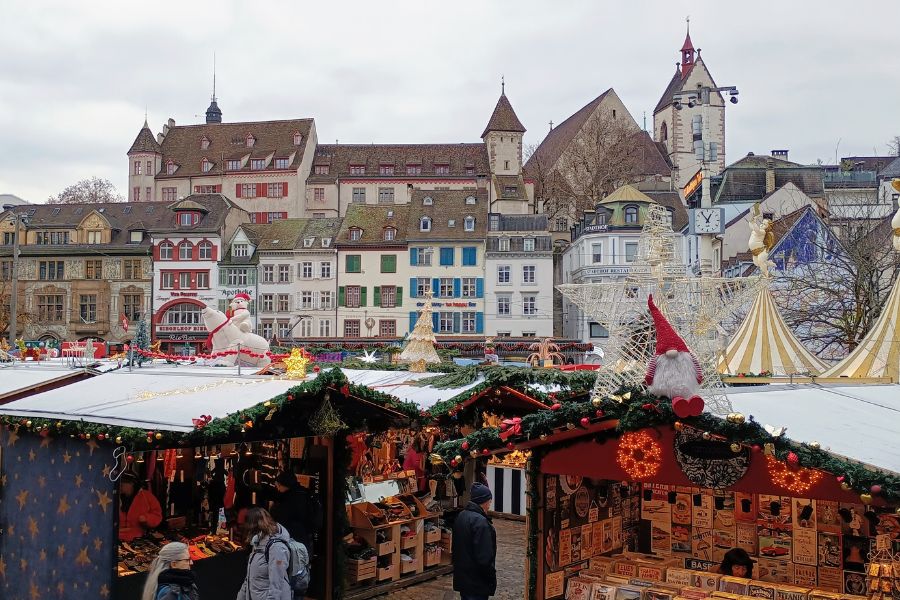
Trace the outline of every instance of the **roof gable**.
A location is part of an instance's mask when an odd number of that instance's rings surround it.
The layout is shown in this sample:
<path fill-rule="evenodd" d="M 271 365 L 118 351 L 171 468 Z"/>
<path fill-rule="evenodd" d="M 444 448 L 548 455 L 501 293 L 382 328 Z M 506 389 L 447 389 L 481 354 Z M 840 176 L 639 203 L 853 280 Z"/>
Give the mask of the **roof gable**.
<path fill-rule="evenodd" d="M 150 129 L 146 121 L 136 137 L 128 152 L 129 155 L 135 153 L 147 152 L 158 153 L 160 152 L 160 146 Z"/>
<path fill-rule="evenodd" d="M 517 132 L 524 133 L 526 130 L 518 118 L 507 97 L 504 92 L 500 97 L 485 129 L 481 137 L 484 138 L 490 131 Z"/>

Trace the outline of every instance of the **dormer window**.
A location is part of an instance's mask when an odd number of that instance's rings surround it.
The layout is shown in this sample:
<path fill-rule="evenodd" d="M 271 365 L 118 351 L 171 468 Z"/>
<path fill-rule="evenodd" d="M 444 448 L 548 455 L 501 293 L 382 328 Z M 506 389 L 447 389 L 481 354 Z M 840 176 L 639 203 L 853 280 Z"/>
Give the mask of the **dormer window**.
<path fill-rule="evenodd" d="M 504 189 L 503 195 L 506 197 L 513 197 L 517 195 L 518 191 L 518 187 L 516 186 L 505 186 Z"/>
<path fill-rule="evenodd" d="M 245 137 L 246 147 L 250 148 L 254 147 L 256 141 L 255 137 L 251 134 L 247 134 L 246 139 Z"/>
<path fill-rule="evenodd" d="M 350 167 L 350 175 L 365 175 L 366 171 L 365 165 L 351 164 Z"/>
<path fill-rule="evenodd" d="M 211 170 L 213 166 L 212 162 L 205 158 L 201 161 L 201 170 L 203 173 L 207 173 Z"/>
<path fill-rule="evenodd" d="M 322 248 L 326 248 L 330 247 L 332 240 L 331 238 L 323 238 L 322 241 Z"/>
<path fill-rule="evenodd" d="M 200 144 L 202 150 L 206 150 L 209 149 L 210 145 L 210 140 L 205 136 L 204 135 L 201 139 Z"/>
<path fill-rule="evenodd" d="M 392 227 L 388 227 L 384 229 L 383 238 L 384 241 L 394 241 L 396 234 L 396 229 Z"/>
<path fill-rule="evenodd" d="M 427 196 L 423 198 L 423 205 L 424 205 L 428 206 L 433 205 L 433 198 L 429 196 Z"/>
<path fill-rule="evenodd" d="M 498 242 L 499 242 L 499 251 L 508 252 L 510 248 L 510 239 L 507 237 L 501 237 Z"/>
<path fill-rule="evenodd" d="M 475 230 L 475 217 L 471 216 L 467 216 L 464 220 L 464 231 L 471 232 Z"/>
<path fill-rule="evenodd" d="M 166 164 L 166 171 L 167 175 L 174 175 L 176 170 L 176 166 L 174 162 L 170 160 Z"/>
<path fill-rule="evenodd" d="M 475 196 L 471 196 L 466 197 L 465 201 L 466 205 L 475 205 L 477 201 Z"/>
<path fill-rule="evenodd" d="M 359 241 L 362 236 L 363 230 L 359 228 L 354 227 L 349 230 L 350 241 Z"/>
<path fill-rule="evenodd" d="M 264 170 L 266 161 L 265 159 L 251 159 L 251 170 Z"/>
<path fill-rule="evenodd" d="M 449 219 L 448 222 L 448 227 L 450 228 L 454 228 L 455 226 L 455 219 Z"/>
<path fill-rule="evenodd" d="M 466 166 L 465 169 L 465 174 L 469 176 L 474 176 L 475 174 L 475 167 L 473 166 Z"/>
<path fill-rule="evenodd" d="M 276 169 L 288 169 L 290 164 L 290 158 L 274 158 L 274 165 Z"/>
<path fill-rule="evenodd" d="M 624 210 L 624 220 L 626 224 L 638 224 L 638 206 L 626 206 Z"/>
<path fill-rule="evenodd" d="M 534 251 L 535 247 L 535 238 L 524 238 L 523 243 L 523 251 L 530 252 Z"/>
<path fill-rule="evenodd" d="M 313 245 L 315 238 L 313 237 L 308 237 L 304 238 L 304 246 L 305 248 L 309 248 Z"/>
<path fill-rule="evenodd" d="M 434 164 L 434 171 L 435 175 L 450 175 L 450 169 L 449 164 Z"/>
<path fill-rule="evenodd" d="M 302 144 L 302 134 L 298 132 L 293 133 L 293 145 L 298 146 Z"/>
<path fill-rule="evenodd" d="M 241 160 L 237 159 L 230 159 L 226 161 L 226 171 L 236 171 L 241 169 Z"/>
<path fill-rule="evenodd" d="M 394 176 L 394 165 L 381 164 L 379 168 L 379 174 L 383 176 Z"/>
<path fill-rule="evenodd" d="M 406 171 L 407 175 L 421 175 L 421 164 L 407 164 Z"/>
<path fill-rule="evenodd" d="M 425 232 L 430 232 L 432 227 L 432 221 L 430 217 L 425 216 L 420 219 L 420 231 Z"/>
<path fill-rule="evenodd" d="M 232 253 L 233 257 L 237 257 L 241 258 L 250 256 L 250 251 L 249 244 L 245 243 L 234 243 L 232 246 Z"/>
<path fill-rule="evenodd" d="M 132 243 L 141 243 L 143 240 L 143 231 L 130 231 L 130 235 L 129 242 Z"/>
<path fill-rule="evenodd" d="M 200 217 L 199 212 L 178 212 L 178 223 L 179 227 L 188 227 L 193 226 L 199 223 Z"/>
<path fill-rule="evenodd" d="M 605 225 L 607 216 L 605 212 L 600 212 L 596 214 L 595 220 L 595 224 L 598 225 Z"/>
<path fill-rule="evenodd" d="M 329 165 L 316 165 L 314 169 L 314 173 L 317 175 L 328 175 L 329 173 Z"/>

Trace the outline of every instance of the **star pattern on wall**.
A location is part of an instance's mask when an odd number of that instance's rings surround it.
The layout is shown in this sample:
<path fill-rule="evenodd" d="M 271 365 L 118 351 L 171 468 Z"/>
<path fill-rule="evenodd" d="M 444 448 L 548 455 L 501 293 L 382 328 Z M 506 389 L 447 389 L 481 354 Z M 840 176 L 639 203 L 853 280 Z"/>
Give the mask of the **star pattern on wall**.
<path fill-rule="evenodd" d="M 95 491 L 97 495 L 97 501 L 104 513 L 106 513 L 108 505 L 113 501 L 109 496 L 108 492 L 104 491 L 103 492 Z"/>
<path fill-rule="evenodd" d="M 68 494 L 63 495 L 59 502 L 57 509 L 57 514 L 65 515 L 69 511 L 71 507 L 68 503 Z"/>

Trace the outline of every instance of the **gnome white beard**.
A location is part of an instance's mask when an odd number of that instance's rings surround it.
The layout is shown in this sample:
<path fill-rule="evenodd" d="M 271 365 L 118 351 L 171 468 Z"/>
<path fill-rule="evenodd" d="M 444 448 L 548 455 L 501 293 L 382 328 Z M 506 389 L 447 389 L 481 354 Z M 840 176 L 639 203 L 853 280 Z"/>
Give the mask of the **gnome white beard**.
<path fill-rule="evenodd" d="M 697 381 L 696 370 L 692 355 L 688 352 L 678 352 L 675 357 L 671 358 L 664 354 L 656 356 L 656 367 L 652 382 L 647 389 L 653 395 L 672 399 L 679 396 L 689 398 L 697 394 L 699 387 Z"/>

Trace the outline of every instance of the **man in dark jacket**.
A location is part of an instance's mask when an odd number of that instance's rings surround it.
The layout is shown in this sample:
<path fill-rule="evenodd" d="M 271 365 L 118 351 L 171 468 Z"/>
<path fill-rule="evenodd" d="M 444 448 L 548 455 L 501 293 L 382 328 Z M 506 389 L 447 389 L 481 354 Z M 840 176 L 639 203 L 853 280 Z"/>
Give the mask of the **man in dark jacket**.
<path fill-rule="evenodd" d="M 459 592 L 462 600 L 485 600 L 496 592 L 497 581 L 495 564 L 496 552 L 496 532 L 487 513 L 492 497 L 491 489 L 480 483 L 474 483 L 471 489 L 470 501 L 465 508 L 456 518 L 453 529 L 452 554 L 454 569 L 453 589 Z"/>
<path fill-rule="evenodd" d="M 309 549 L 311 545 L 312 518 L 309 494 L 299 484 L 294 474 L 290 472 L 281 472 L 275 480 L 275 486 L 277 493 L 271 512 L 272 517 L 286 528 L 292 538 L 302 543 Z"/>

